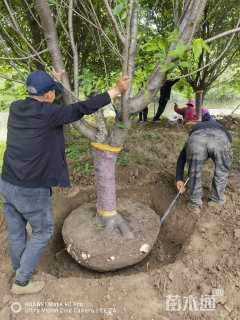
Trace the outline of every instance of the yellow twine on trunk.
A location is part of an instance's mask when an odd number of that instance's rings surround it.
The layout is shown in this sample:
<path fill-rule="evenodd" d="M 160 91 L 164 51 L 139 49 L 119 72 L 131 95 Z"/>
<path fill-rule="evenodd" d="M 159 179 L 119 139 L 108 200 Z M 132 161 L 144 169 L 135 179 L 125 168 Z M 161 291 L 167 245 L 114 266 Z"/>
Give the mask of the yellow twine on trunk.
<path fill-rule="evenodd" d="M 91 145 L 93 147 L 96 149 L 103 151 L 109 151 L 115 153 L 119 153 L 122 149 L 122 147 L 114 147 L 112 146 L 99 143 L 92 142 Z"/>
<path fill-rule="evenodd" d="M 103 217 L 109 217 L 113 216 L 117 214 L 117 211 L 115 210 L 111 211 L 98 211 L 97 214 L 98 216 Z"/>

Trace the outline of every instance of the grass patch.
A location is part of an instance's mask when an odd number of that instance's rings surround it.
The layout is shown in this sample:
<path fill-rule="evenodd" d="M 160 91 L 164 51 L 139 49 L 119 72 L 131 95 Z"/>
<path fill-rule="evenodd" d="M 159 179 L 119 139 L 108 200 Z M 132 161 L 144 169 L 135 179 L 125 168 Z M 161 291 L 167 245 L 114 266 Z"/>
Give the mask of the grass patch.
<path fill-rule="evenodd" d="M 72 171 L 73 175 L 80 174 L 88 175 L 92 173 L 93 171 L 93 164 L 92 160 L 91 147 L 88 139 L 80 135 L 75 129 L 71 129 L 68 133 L 67 135 L 66 152 L 67 159 Z"/>
<path fill-rule="evenodd" d="M 118 157 L 117 164 L 121 166 L 126 167 L 129 165 L 129 152 L 124 152 L 124 151 L 120 153 Z"/>

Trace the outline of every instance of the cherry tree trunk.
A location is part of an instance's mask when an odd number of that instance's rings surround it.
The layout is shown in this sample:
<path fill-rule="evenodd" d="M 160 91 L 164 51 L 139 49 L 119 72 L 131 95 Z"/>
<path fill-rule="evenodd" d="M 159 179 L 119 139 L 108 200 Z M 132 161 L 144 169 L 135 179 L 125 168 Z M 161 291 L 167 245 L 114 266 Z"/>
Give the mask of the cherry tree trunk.
<path fill-rule="evenodd" d="M 195 94 L 196 108 L 196 112 L 199 120 L 201 120 L 201 110 L 203 102 L 203 90 L 199 89 L 200 90 L 197 90 Z"/>

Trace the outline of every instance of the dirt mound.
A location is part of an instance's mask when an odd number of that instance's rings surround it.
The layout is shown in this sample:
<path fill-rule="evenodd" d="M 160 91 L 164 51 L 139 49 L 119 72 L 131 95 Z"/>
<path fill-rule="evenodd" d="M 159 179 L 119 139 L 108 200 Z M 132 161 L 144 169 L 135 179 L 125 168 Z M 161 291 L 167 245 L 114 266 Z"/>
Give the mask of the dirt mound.
<path fill-rule="evenodd" d="M 122 198 L 119 202 L 118 211 L 127 222 L 135 238 L 129 240 L 123 237 L 118 230 L 108 233 L 97 224 L 96 219 L 96 205 L 92 203 L 81 206 L 71 213 L 64 222 L 62 234 L 68 251 L 71 255 L 79 264 L 91 269 L 99 271 L 110 271 L 119 269 L 136 264 L 144 259 L 150 252 L 157 239 L 160 227 L 160 223 L 159 218 L 152 209 L 140 203 L 136 203 Z"/>
<path fill-rule="evenodd" d="M 226 128 L 230 130 L 239 129 L 240 123 L 240 118 L 235 116 L 225 116 L 225 117 L 219 120 L 219 122 L 223 124 Z"/>

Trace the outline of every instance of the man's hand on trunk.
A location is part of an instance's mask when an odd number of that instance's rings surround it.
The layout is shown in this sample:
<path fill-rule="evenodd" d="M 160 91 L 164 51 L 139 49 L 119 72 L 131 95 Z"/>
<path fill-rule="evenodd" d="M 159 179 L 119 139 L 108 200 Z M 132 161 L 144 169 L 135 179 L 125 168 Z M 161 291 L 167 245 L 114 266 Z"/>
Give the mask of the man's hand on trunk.
<path fill-rule="evenodd" d="M 124 77 L 118 81 L 115 86 L 108 91 L 109 94 L 112 100 L 114 99 L 126 91 L 128 91 L 127 90 L 129 86 L 129 81 L 128 77 Z"/>

